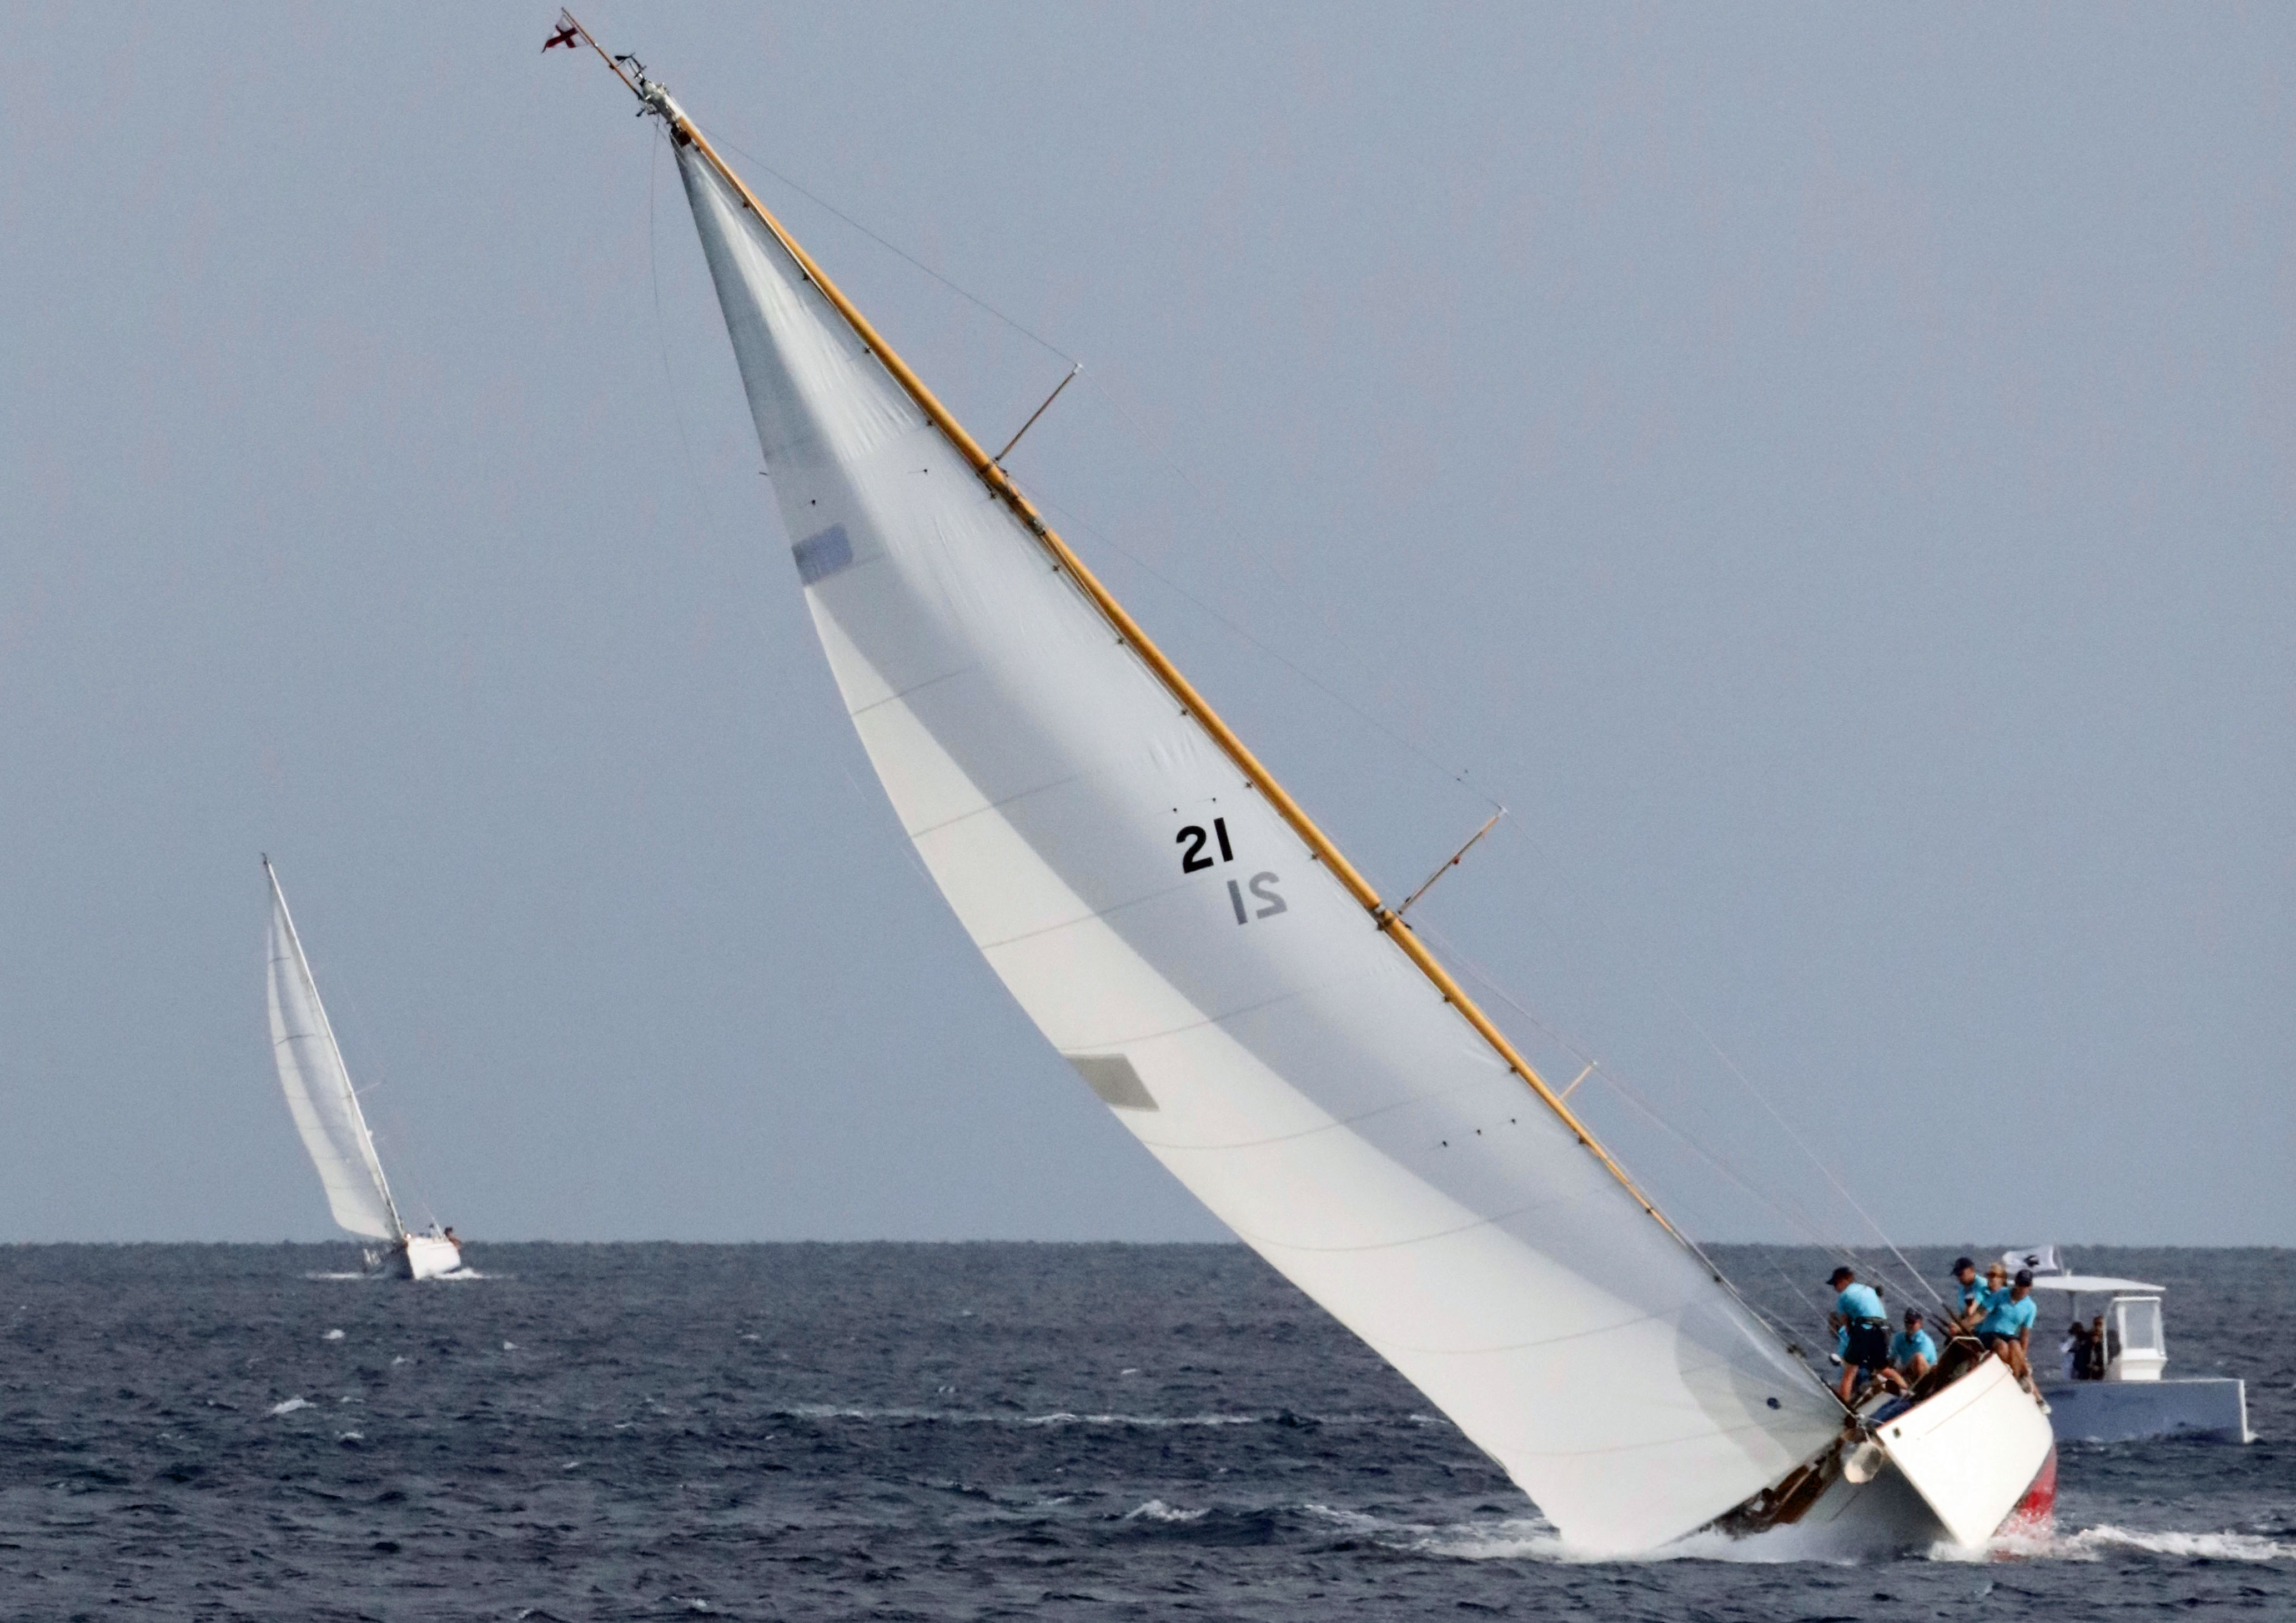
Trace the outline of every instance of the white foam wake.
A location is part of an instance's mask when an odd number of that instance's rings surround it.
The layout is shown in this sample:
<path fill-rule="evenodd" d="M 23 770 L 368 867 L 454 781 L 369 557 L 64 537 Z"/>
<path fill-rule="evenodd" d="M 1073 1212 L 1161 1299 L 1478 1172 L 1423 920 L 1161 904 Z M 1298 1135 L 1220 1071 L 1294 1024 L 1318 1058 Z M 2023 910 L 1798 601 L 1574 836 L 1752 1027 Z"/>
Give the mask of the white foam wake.
<path fill-rule="evenodd" d="M 1176 1508 L 1159 1498 L 1150 1500 L 1126 1514 L 1124 1521 L 1140 1520 L 1170 1523 L 1190 1523 L 1201 1519 L 1209 1513 L 1209 1508 L 1191 1509 Z"/>
<path fill-rule="evenodd" d="M 795 1419 L 915 1422 L 970 1425 L 1014 1425 L 1029 1427 L 1096 1426 L 1124 1428 L 1218 1427 L 1267 1423 L 1270 1416 L 1247 1414 L 1211 1414 L 1170 1416 L 1116 1413 L 1083 1414 L 1062 1411 L 1026 1416 L 1005 1413 L 894 1406 L 882 1408 L 816 1405 L 792 1405 L 781 1407 L 776 1413 Z"/>
<path fill-rule="evenodd" d="M 1159 1428 L 1168 1427 L 1206 1427 L 1252 1424 L 1260 1422 L 1262 1416 L 1249 1414 L 1204 1414 L 1184 1416 L 1160 1416 L 1111 1413 L 1085 1414 L 1056 1411 L 1047 1414 L 1022 1417 L 1019 1423 L 1030 1426 L 1083 1425 Z"/>
<path fill-rule="evenodd" d="M 1860 1565 L 1860 1557 L 1792 1536 L 1793 1529 L 1743 1538 L 1710 1531 L 1696 1533 L 1654 1551 L 1625 1557 L 1572 1546 L 1545 1519 L 1534 1516 L 1443 1525 L 1405 1522 L 1310 1503 L 1304 1511 L 1390 1548 L 1438 1558 L 1468 1561 L 1522 1561 L 1561 1564 L 1644 1563 L 1701 1561 L 1755 1564 Z M 1974 1549 L 1941 1544 L 1925 1553 L 1931 1561 L 1969 1562 L 2029 1561 L 2093 1562 L 2134 1554 L 2179 1560 L 2262 1563 L 2296 1560 L 2296 1544 L 2260 1535 L 2234 1532 L 2139 1531 L 2110 1524 L 2046 1537 L 2012 1534 Z"/>
<path fill-rule="evenodd" d="M 1931 1552 L 1931 1560 L 1984 1561 L 2004 1557 L 2036 1561 L 2099 1561 L 2118 1555 L 2144 1554 L 2185 1560 L 2259 1563 L 2296 1560 L 2296 1545 L 2259 1535 L 2232 1532 L 2140 1531 L 2107 1524 L 2068 1533 L 2046 1536 L 2010 1535 L 1995 1539 L 1979 1551 L 1942 1545 Z"/>

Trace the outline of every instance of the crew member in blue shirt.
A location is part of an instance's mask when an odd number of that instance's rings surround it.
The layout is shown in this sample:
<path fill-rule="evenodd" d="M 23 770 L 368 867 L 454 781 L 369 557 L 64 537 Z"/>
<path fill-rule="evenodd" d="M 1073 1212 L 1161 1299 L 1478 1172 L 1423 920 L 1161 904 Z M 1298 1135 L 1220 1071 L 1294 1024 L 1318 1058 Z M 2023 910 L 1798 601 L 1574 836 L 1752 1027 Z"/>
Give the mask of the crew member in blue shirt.
<path fill-rule="evenodd" d="M 1857 1282 L 1854 1269 L 1841 1266 L 1830 1276 L 1829 1286 L 1838 1293 L 1834 1311 L 1829 1315 L 1829 1326 L 1846 1332 L 1841 1343 L 1843 1369 L 1837 1395 L 1845 1407 L 1849 1406 L 1861 1374 L 1876 1378 L 1888 1367 L 1890 1339 L 1886 1311 L 1876 1291 Z"/>
<path fill-rule="evenodd" d="M 1923 1327 L 1925 1316 L 1917 1308 L 1907 1308 L 1904 1315 L 1904 1330 L 1891 1339 L 1889 1352 L 1889 1368 L 1882 1378 L 1897 1391 L 1907 1390 L 1927 1374 L 1936 1363 L 1938 1348 Z"/>
<path fill-rule="evenodd" d="M 2028 1354 L 2031 1329 L 2038 1308 L 2030 1295 L 2033 1275 L 2030 1270 L 2019 1270 L 2009 1291 L 1994 1296 L 1978 1328 L 1979 1340 L 1990 1350 L 1997 1352 L 2010 1366 L 2021 1383 L 2030 1388 L 2030 1377 Z"/>
<path fill-rule="evenodd" d="M 1984 1313 L 1988 1288 L 1980 1281 L 1972 1258 L 1964 1256 L 1956 1259 L 1952 1270 L 1956 1310 L 1949 1316 L 1948 1330 L 1964 1332 L 1972 1332 Z"/>

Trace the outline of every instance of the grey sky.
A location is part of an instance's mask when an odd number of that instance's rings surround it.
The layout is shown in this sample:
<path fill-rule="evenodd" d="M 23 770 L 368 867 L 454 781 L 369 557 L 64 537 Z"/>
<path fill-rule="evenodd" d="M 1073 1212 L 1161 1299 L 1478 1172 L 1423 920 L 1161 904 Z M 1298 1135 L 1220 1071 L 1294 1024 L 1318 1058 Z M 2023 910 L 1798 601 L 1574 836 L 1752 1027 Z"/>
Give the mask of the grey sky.
<path fill-rule="evenodd" d="M 774 179 L 769 163 L 1089 366 L 1014 460 L 1092 561 L 1372 876 L 1399 897 L 1505 799 L 1515 815 L 1423 905 L 1431 929 L 1607 1067 L 1580 1094 L 1692 1228 L 1741 1238 L 1857 1225 L 1731 1072 L 1734 1062 L 1899 1239 L 2294 1242 L 2296 555 L 2296 15 L 2284 8 L 1355 11 L 1327 6 L 596 8 L 592 27 L 645 59 L 982 439 L 1016 427 L 1065 365 Z M 840 711 L 802 609 L 685 206 L 657 136 L 595 61 L 537 54 L 551 8 L 13 10 L 0 201 L 0 1239 L 270 1238 L 333 1234 L 268 1068 L 258 851 L 273 854 L 408 1203 L 482 1237 L 1208 1237 L 1219 1232 L 1090 1097 L 1009 1002 L 912 861 Z M 1731 1168 L 1745 1189 L 1648 1124 L 1646 1106 Z M 1566 1081 L 1580 1062 L 1509 1012 Z"/>

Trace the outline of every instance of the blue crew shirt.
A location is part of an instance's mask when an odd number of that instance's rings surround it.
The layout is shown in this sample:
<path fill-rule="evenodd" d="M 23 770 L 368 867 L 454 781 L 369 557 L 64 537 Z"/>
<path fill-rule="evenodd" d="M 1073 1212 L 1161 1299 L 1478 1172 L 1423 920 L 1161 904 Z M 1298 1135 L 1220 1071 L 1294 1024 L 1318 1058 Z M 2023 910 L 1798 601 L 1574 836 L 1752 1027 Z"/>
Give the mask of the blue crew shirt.
<path fill-rule="evenodd" d="M 1889 1355 L 1890 1365 L 1900 1370 L 1909 1370 L 1916 1356 L 1934 1365 L 1938 1356 L 1936 1345 L 1925 1331 L 1915 1331 L 1910 1334 L 1901 1332 L 1893 1336 Z"/>
<path fill-rule="evenodd" d="M 1967 1318 L 1972 1311 L 1981 1309 L 1987 1303 L 1988 1290 L 1981 1278 L 1975 1278 L 1966 1284 L 1958 1285 L 1960 1299 L 1960 1316 Z"/>
<path fill-rule="evenodd" d="M 2014 1339 L 2033 1324 L 2037 1316 L 2037 1305 L 2030 1294 L 2023 1301 L 2015 1300 L 2010 1291 L 1997 1292 L 1989 1300 L 1988 1313 L 1978 1327 L 1980 1334 L 1997 1334 Z"/>
<path fill-rule="evenodd" d="M 1851 1283 L 1838 1294 L 1836 1311 L 1850 1320 L 1885 1320 L 1887 1316 L 1880 1297 L 1872 1288 L 1861 1283 Z"/>

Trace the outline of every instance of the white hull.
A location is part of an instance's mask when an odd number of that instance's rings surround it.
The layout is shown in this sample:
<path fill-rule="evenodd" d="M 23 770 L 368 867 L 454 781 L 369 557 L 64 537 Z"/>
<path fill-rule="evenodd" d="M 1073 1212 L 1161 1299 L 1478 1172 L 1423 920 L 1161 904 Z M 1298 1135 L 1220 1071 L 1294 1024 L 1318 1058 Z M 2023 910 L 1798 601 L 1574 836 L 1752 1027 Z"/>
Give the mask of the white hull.
<path fill-rule="evenodd" d="M 2083 1381 L 2046 1389 L 2055 1435 L 2062 1440 L 2105 1443 L 2177 1437 L 2243 1444 L 2255 1440 L 2248 1425 L 2243 1381 L 2237 1379 L 2218 1378 L 2139 1381 Z"/>
<path fill-rule="evenodd" d="M 1824 1484 L 1804 1510 L 1757 1534 L 1767 1545 L 1795 1557 L 1846 1558 L 1949 1545 L 1975 1550 L 2004 1533 L 2046 1524 L 2054 1503 L 2054 1440 L 2046 1412 L 1999 1360 L 1989 1357 L 1942 1390 L 1872 1425 L 1869 1441 L 1847 1438 L 1824 1466 Z"/>
<path fill-rule="evenodd" d="M 442 1276 L 461 1270 L 463 1262 L 460 1248 L 452 1242 L 433 1236 L 408 1235 L 397 1259 L 398 1268 L 404 1277 L 416 1281 Z"/>
<path fill-rule="evenodd" d="M 1938 1518 L 1899 1472 L 1888 1469 L 1869 1482 L 1856 1485 L 1838 1475 L 1799 1521 L 1760 1534 L 1766 1552 L 1783 1559 L 1845 1560 L 1884 1557 L 1924 1549 L 1950 1539 Z"/>
<path fill-rule="evenodd" d="M 1953 1544 L 1980 1546 L 2002 1529 L 2050 1460 L 2055 1442 L 2046 1409 L 1998 1358 L 1987 1357 L 1974 1369 L 1932 1397 L 1876 1426 L 1874 1439 L 1890 1466 L 1906 1479 L 1934 1512 Z"/>

